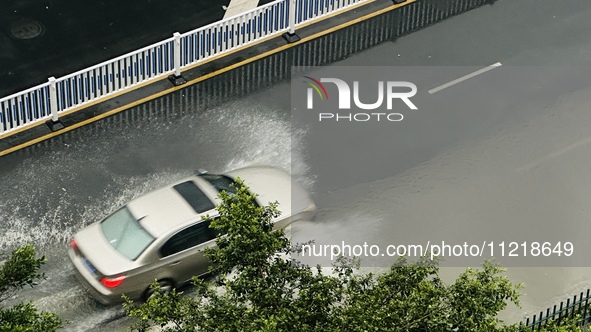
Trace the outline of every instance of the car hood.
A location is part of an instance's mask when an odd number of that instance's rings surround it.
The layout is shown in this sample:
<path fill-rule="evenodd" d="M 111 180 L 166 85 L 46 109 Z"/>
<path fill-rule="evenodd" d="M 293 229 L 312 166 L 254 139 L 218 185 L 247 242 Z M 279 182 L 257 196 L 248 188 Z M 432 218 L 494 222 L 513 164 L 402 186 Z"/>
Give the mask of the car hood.
<path fill-rule="evenodd" d="M 84 257 L 88 259 L 91 264 L 102 274 L 106 276 L 112 276 L 123 272 L 132 268 L 133 262 L 119 253 L 109 244 L 100 227 L 100 223 L 94 223 L 75 234 L 74 239 L 76 242 L 78 248 Z"/>
<path fill-rule="evenodd" d="M 248 167 L 226 173 L 229 176 L 235 179 L 238 177 L 243 180 L 252 192 L 258 195 L 257 200 L 259 204 L 264 205 L 277 201 L 279 204 L 278 208 L 281 213 L 280 218 L 284 218 L 289 217 L 303 211 L 314 203 L 313 202 L 304 188 L 293 180 L 289 174 L 279 169 L 271 167 Z"/>

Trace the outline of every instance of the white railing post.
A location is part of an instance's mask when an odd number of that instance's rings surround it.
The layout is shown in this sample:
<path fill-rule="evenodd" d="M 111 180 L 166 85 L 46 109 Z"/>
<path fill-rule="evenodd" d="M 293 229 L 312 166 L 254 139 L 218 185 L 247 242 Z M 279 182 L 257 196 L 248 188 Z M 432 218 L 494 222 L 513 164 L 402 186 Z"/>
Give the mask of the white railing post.
<path fill-rule="evenodd" d="M 173 44 L 173 49 L 174 75 L 169 76 L 169 80 L 176 86 L 186 83 L 186 81 L 181 75 L 181 34 L 176 31 L 173 35 L 174 39 Z"/>
<path fill-rule="evenodd" d="M 296 13 L 296 1 L 298 0 L 289 0 L 289 33 L 291 34 L 295 34 Z"/>
<path fill-rule="evenodd" d="M 52 116 L 52 121 L 55 122 L 59 121 L 58 116 L 57 94 L 56 81 L 55 76 L 54 78 L 53 76 L 48 79 L 49 83 L 49 93 L 50 109 Z"/>
<path fill-rule="evenodd" d="M 181 70 L 180 72 L 181 62 L 181 39 L 180 41 L 181 36 L 180 33 L 176 32 L 173 34 L 174 38 L 174 58 L 175 76 L 181 76 Z"/>
<path fill-rule="evenodd" d="M 286 40 L 290 43 L 296 42 L 300 40 L 300 37 L 295 33 L 296 15 L 297 4 L 296 3 L 297 0 L 289 0 L 289 5 L 288 9 L 289 13 L 289 21 L 288 19 L 289 28 L 288 32 L 284 33 L 283 36 Z"/>
<path fill-rule="evenodd" d="M 60 121 L 58 115 L 58 108 L 57 91 L 56 80 L 53 76 L 48 78 L 49 84 L 49 104 L 52 117 L 50 121 L 49 119 L 46 123 L 52 131 L 56 131 L 64 128 L 64 125 Z"/>

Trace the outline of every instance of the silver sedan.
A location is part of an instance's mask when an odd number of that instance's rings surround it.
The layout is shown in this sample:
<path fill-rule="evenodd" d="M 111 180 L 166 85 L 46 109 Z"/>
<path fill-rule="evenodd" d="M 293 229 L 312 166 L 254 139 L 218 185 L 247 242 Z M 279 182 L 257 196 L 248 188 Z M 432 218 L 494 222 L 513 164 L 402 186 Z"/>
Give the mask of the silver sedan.
<path fill-rule="evenodd" d="M 215 219 L 218 214 L 215 208 L 219 202 L 218 193 L 223 190 L 233 192 L 232 184 L 237 177 L 241 178 L 253 193 L 257 193 L 257 204 L 266 205 L 275 201 L 279 202 L 280 215 L 275 221 L 274 228 L 283 228 L 295 220 L 309 220 L 316 214 L 316 206 L 304 189 L 292 180 L 289 174 L 271 167 L 249 167 L 218 175 L 214 174 L 199 174 L 146 194 L 126 204 L 101 221 L 91 224 L 74 235 L 70 243 L 69 255 L 79 280 L 100 303 L 107 304 L 120 302 L 122 293 L 133 299 L 144 299 L 150 296 L 149 285 L 156 279 L 164 289 L 171 289 L 189 281 L 194 277 L 208 273 L 209 262 L 202 252 L 204 248 L 215 246 L 216 233 L 201 217 L 207 215 Z"/>

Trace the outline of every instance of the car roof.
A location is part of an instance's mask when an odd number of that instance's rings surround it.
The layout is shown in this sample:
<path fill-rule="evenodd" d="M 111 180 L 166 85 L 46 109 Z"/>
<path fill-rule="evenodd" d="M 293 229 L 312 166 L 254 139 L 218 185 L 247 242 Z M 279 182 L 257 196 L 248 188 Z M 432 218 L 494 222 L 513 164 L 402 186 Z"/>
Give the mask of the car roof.
<path fill-rule="evenodd" d="M 206 180 L 196 175 L 176 182 L 172 184 L 139 197 L 126 205 L 132 214 L 149 233 L 156 238 L 182 228 L 207 215 L 214 216 L 218 214 L 215 208 L 220 202 L 218 196 L 219 192 Z M 252 191 L 258 195 L 257 200 L 259 204 L 265 205 L 278 200 L 282 218 L 289 217 L 292 212 L 293 205 L 298 203 L 297 196 L 307 198 L 305 190 L 293 182 L 289 174 L 276 168 L 261 166 L 252 166 L 243 168 L 225 173 L 230 179 L 242 178 Z"/>
<path fill-rule="evenodd" d="M 207 182 L 196 177 L 190 177 L 177 182 L 139 197 L 133 200 L 126 205 L 132 214 L 151 235 L 157 238 L 171 231 L 181 228 L 186 224 L 199 219 L 203 216 L 217 214 L 215 209 L 217 198 L 217 191 Z"/>

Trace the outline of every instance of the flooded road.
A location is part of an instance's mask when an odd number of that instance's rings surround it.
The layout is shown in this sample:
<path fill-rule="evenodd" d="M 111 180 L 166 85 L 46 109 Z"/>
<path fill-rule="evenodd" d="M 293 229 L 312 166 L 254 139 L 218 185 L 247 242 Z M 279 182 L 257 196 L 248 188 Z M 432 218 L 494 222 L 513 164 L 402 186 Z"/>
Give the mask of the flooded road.
<path fill-rule="evenodd" d="M 567 74 L 575 66 L 590 66 L 591 38 L 588 34 L 591 3 L 572 0 L 566 5 L 547 0 L 514 2 L 503 0 L 393 41 L 376 40 L 374 47 L 362 52 L 341 54 L 338 66 L 380 65 L 385 66 L 475 66 L 456 71 L 465 73 L 501 61 L 504 67 L 436 94 L 417 95 L 426 111 L 408 119 L 394 130 L 345 136 L 351 144 L 341 152 L 349 159 L 323 158 L 330 147 L 317 139 L 320 127 L 313 124 L 291 127 L 290 82 L 263 75 L 283 66 L 293 55 L 288 52 L 165 97 L 0 159 L 0 251 L 4 256 L 15 247 L 30 240 L 49 258 L 44 270 L 48 279 L 33 289 L 25 289 L 15 300 L 33 300 L 40 308 L 55 311 L 70 322 L 65 331 L 121 331 L 129 323 L 119 306 L 105 307 L 90 299 L 76 282 L 66 254 L 67 242 L 73 233 L 139 195 L 186 176 L 199 167 L 216 173 L 248 165 L 266 164 L 287 170 L 311 191 L 320 209 L 315 221 L 293 225 L 293 236 L 314 238 L 319 241 L 364 240 L 386 245 L 401 236 L 425 233 L 431 227 L 455 240 L 474 236 L 470 231 L 492 232 L 519 224 L 515 220 L 527 220 L 522 229 L 528 231 L 536 224 L 573 230 L 587 227 L 591 164 L 588 128 L 591 91 L 584 70 L 579 76 Z M 523 310 L 508 311 L 504 316 L 513 322 L 591 285 L 588 268 L 580 267 L 509 268 L 509 276 L 516 282 L 526 282 Z M 514 66 L 541 66 L 555 69 L 555 74 L 524 75 L 522 81 L 505 79 Z M 457 78 L 457 74 L 425 76 L 420 86 L 430 89 Z M 368 31 L 356 30 L 343 31 L 341 37 L 362 36 L 373 28 L 367 25 Z M 450 281 L 459 269 L 451 267 L 443 270 Z M 469 99 L 489 89 L 490 96 Z"/>
<path fill-rule="evenodd" d="M 243 102 L 239 104 L 225 103 L 223 108 L 214 108 L 200 114 L 184 116 L 168 121 L 137 121 L 124 131 L 105 127 L 87 131 L 85 137 L 66 143 L 57 143 L 53 153 L 38 152 L 25 158 L 15 167 L 0 176 L 5 195 L 0 203 L 3 254 L 25 242 L 31 242 L 37 245 L 39 252 L 47 255 L 48 261 L 44 269 L 48 279 L 33 289 L 24 291 L 18 299 L 32 300 L 41 308 L 57 311 L 64 318 L 72 322 L 66 330 L 86 331 L 97 326 L 99 331 L 116 319 L 119 325 L 124 314 L 119 306 L 105 307 L 95 302 L 79 287 L 67 257 L 67 244 L 72 234 L 86 225 L 102 218 L 126 202 L 142 194 L 189 175 L 197 168 L 205 168 L 213 172 L 225 171 L 251 164 L 271 165 L 289 170 L 291 165 L 292 142 L 289 120 L 270 110 Z"/>

